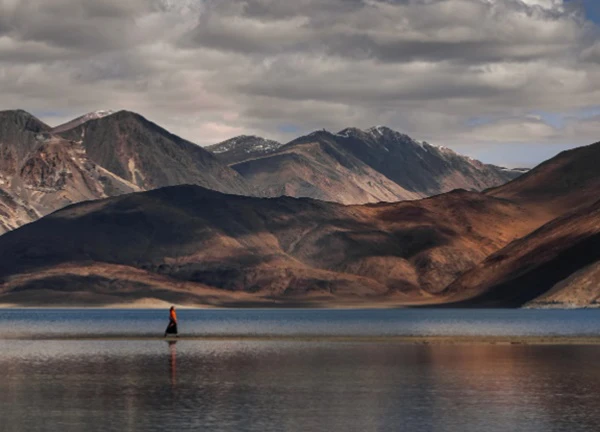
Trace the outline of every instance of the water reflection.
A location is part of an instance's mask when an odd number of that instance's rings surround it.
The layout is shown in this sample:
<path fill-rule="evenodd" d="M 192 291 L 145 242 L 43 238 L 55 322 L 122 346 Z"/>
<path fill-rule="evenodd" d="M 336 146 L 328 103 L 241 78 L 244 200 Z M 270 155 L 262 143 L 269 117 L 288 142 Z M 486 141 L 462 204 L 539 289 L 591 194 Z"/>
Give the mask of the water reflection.
<path fill-rule="evenodd" d="M 170 355 L 169 356 L 169 368 L 171 380 L 171 387 L 174 391 L 176 384 L 176 345 L 177 341 L 168 341 L 169 351 Z"/>
<path fill-rule="evenodd" d="M 600 347 L 520 346 L 469 345 L 441 346 L 384 344 L 224 341 L 135 342 L 49 341 L 37 342 L 0 342 L 0 407 L 2 431 L 59 431 L 102 430 L 127 431 L 200 430 L 235 431 L 449 431 L 596 431 L 600 418 L 597 407 L 600 402 L 600 372 L 594 363 L 600 353 Z"/>

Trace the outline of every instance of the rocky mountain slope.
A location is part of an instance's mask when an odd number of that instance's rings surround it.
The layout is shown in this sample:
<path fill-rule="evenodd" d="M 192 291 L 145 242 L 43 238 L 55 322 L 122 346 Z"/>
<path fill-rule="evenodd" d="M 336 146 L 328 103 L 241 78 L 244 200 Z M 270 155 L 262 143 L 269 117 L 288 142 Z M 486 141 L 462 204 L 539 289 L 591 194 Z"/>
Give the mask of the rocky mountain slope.
<path fill-rule="evenodd" d="M 20 110 L 14 111 L 0 111 L 0 174 L 2 177 L 1 182 L 5 184 L 8 178 L 18 174 L 20 166 L 30 153 L 38 147 L 40 142 L 46 140 L 50 135 L 50 127 L 28 113 Z"/>
<path fill-rule="evenodd" d="M 269 140 L 255 136 L 242 135 L 222 142 L 217 144 L 205 147 L 205 149 L 209 151 L 217 157 L 223 163 L 230 165 L 270 154 L 274 152 L 283 145 L 277 141 Z"/>
<path fill-rule="evenodd" d="M 330 140 L 330 134 L 325 132 L 317 132 L 304 141 L 296 141 L 283 147 L 278 151 L 264 158 L 253 159 L 231 166 L 251 183 L 264 195 L 270 197 L 286 196 L 297 197 L 306 197 L 345 204 L 385 202 L 422 198 L 420 194 L 406 190 L 340 147 L 335 141 Z"/>
<path fill-rule="evenodd" d="M 197 184 L 231 193 L 252 194 L 253 190 L 237 173 L 215 159 L 210 153 L 195 145 L 173 135 L 134 113 L 101 111 L 86 115 L 53 129 L 25 111 L 0 111 L 0 234 L 32 221 L 44 215 L 73 203 L 177 184 Z"/>
<path fill-rule="evenodd" d="M 120 111 L 114 114 L 91 120 L 59 134 L 64 138 L 81 143 L 90 159 L 107 170 L 145 190 L 179 184 L 193 184 L 228 193 L 252 195 L 253 191 L 237 173 L 221 163 L 209 152 L 200 147 L 173 134 L 137 114 L 126 111 Z"/>
<path fill-rule="evenodd" d="M 38 218 L 39 214 L 14 194 L 11 185 L 13 180 L 19 173 L 19 168 L 29 152 L 37 146 L 40 139 L 49 131 L 50 127 L 24 111 L 18 110 L 14 111 L 0 111 L 0 234 L 4 232 L 15 228 Z"/>
<path fill-rule="evenodd" d="M 449 149 L 419 142 L 388 128 L 379 126 L 365 131 L 349 128 L 334 134 L 324 131 L 317 131 L 293 141 L 264 156 L 256 156 L 231 166 L 257 188 L 262 194 L 273 197 L 284 195 L 299 197 L 308 197 L 347 204 L 354 204 L 422 198 L 460 188 L 471 190 L 481 190 L 500 185 L 522 174 L 522 171 L 509 170 L 480 162 L 458 154 Z"/>
<path fill-rule="evenodd" d="M 35 211 L 16 197 L 0 187 L 0 234 L 17 228 L 23 225 L 39 218 L 40 214 Z"/>
<path fill-rule="evenodd" d="M 88 158 L 84 148 L 78 143 L 66 140 L 52 134 L 50 127 L 24 111 L 2 111 L 0 115 L 0 190 L 2 195 L 0 206 L 0 232 L 8 231 L 72 203 L 138 191 L 139 188 L 100 167 Z"/>

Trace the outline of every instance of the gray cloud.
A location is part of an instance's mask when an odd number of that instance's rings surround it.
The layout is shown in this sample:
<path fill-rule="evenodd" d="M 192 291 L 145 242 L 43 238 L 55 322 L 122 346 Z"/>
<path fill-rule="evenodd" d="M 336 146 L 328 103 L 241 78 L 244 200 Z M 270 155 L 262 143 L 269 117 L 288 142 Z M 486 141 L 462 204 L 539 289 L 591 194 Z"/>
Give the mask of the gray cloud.
<path fill-rule="evenodd" d="M 245 53 L 270 54 L 296 52 L 318 52 L 352 58 L 372 58 L 387 62 L 404 62 L 412 60 L 454 60 L 470 63 L 475 61 L 528 60 L 544 56 L 564 54 L 565 50 L 580 37 L 582 19 L 574 12 L 558 8 L 544 9 L 537 6 L 529 6 L 518 0 L 507 0 L 496 2 L 477 0 L 448 0 L 401 2 L 326 2 L 310 1 L 278 3 L 255 0 L 243 2 L 217 2 L 218 6 L 207 8 L 196 26 L 182 42 L 188 46 L 194 45 Z M 334 10 L 333 3 L 339 6 Z"/>
<path fill-rule="evenodd" d="M 10 34 L 16 39 L 23 41 L 36 41 L 62 48 L 85 50 L 90 50 L 95 53 L 111 49 L 122 49 L 136 39 L 135 19 L 152 10 L 147 2 L 136 0 L 124 2 L 113 0 L 105 0 L 90 2 L 80 2 L 69 0 L 55 0 L 51 1 L 37 0 L 23 0 L 18 2 L 12 1 L 5 1 L 3 5 L 2 14 L 10 23 L 12 30 Z"/>
<path fill-rule="evenodd" d="M 596 106 L 600 97 L 600 40 L 597 27 L 586 19 L 573 3 L 559 0 L 297 0 L 293 1 L 261 0 L 98 0 L 88 3 L 75 0 L 0 0 L 0 89 L 3 95 L 0 108 L 23 108 L 39 114 L 53 124 L 88 111 L 104 108 L 135 110 L 179 134 L 202 144 L 210 144 L 238 133 L 252 133 L 285 140 L 298 133 L 325 127 L 334 130 L 353 125 L 361 127 L 384 123 L 420 138 L 443 144 L 490 146 L 503 142 L 539 144 L 596 140 L 595 119 L 570 120 L 564 125 L 552 124 L 542 113 L 564 116 Z"/>

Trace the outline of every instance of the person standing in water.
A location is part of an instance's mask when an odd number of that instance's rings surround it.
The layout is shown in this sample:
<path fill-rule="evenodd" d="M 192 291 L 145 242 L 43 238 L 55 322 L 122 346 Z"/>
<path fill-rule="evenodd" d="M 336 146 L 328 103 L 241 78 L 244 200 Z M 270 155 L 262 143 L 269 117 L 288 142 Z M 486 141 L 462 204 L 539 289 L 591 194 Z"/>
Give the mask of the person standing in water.
<path fill-rule="evenodd" d="M 170 309 L 169 319 L 169 323 L 165 331 L 164 337 L 165 337 L 169 334 L 173 335 L 178 336 L 177 323 L 177 318 L 174 305 L 173 307 L 172 305 Z"/>

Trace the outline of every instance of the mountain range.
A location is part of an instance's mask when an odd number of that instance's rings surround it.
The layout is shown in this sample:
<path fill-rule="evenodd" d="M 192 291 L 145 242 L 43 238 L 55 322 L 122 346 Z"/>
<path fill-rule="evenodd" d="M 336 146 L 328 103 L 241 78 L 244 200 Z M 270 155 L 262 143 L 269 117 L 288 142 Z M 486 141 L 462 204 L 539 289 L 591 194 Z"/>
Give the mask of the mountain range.
<path fill-rule="evenodd" d="M 500 185 L 521 175 L 525 170 L 512 170 L 492 165 L 487 165 L 468 157 L 460 155 L 447 148 L 416 141 L 408 136 L 383 126 L 376 126 L 365 131 L 355 128 L 348 128 L 336 133 L 317 131 L 298 138 L 284 145 L 255 137 L 238 137 L 207 148 L 259 190 L 262 196 L 273 197 L 281 196 L 306 197 L 347 204 L 358 204 L 423 198 L 459 188 L 477 191 Z"/>
<path fill-rule="evenodd" d="M 304 198 L 262 198 L 225 194 L 192 185 L 175 186 L 72 205 L 0 237 L 0 302 L 12 304 L 102 304 L 153 298 L 174 302 L 223 306 L 254 305 L 356 305 L 546 306 L 591 306 L 599 304 L 598 274 L 600 221 L 597 192 L 600 188 L 600 176 L 585 167 L 600 159 L 600 143 L 563 153 L 508 184 L 482 193 L 458 190 L 421 200 L 359 205 L 345 205 Z"/>
<path fill-rule="evenodd" d="M 600 305 L 600 238 L 599 176 L 600 143 L 564 152 L 528 172 L 512 171 L 472 161 L 449 150 L 413 140 L 388 128 L 348 129 L 335 134 L 320 130 L 284 145 L 253 137 L 240 137 L 209 148 L 215 155 L 170 133 L 132 112 L 100 114 L 54 130 L 23 111 L 1 112 L 2 191 L 0 213 L 6 222 L 19 215 L 25 222 L 45 217 L 0 236 L 0 303 L 35 305 L 99 305 L 153 299 L 193 305 L 237 306 L 242 305 L 351 306 L 584 307 Z M 370 203 L 375 191 L 390 194 L 411 192 L 410 200 Z M 282 195 L 321 194 L 322 200 L 277 195 L 277 188 L 269 186 L 276 178 L 287 178 Z M 468 181 L 471 186 L 421 199 L 419 195 Z M 46 215 L 53 205 L 63 207 L 68 200 L 82 201 Z M 516 178 L 504 184 L 498 176 L 503 173 Z M 343 190 L 344 178 L 327 177 L 340 172 L 349 177 Z M 362 204 L 341 204 L 353 197 Z M 362 181 L 370 175 L 371 185 Z"/>
<path fill-rule="evenodd" d="M 477 190 L 500 185 L 521 174 L 522 170 L 508 170 L 485 164 L 457 154 L 448 149 L 417 142 L 388 128 L 378 127 L 365 132 L 350 128 L 338 134 L 316 132 L 297 139 L 286 145 L 254 136 L 242 136 L 205 148 L 184 140 L 133 112 L 104 110 L 89 113 L 56 127 L 49 126 L 25 111 L 0 111 L 0 233 L 8 231 L 73 203 L 181 184 L 193 184 L 230 194 L 273 197 L 282 196 L 307 197 L 348 204 L 421 198 L 458 188 Z"/>

